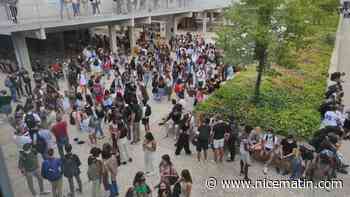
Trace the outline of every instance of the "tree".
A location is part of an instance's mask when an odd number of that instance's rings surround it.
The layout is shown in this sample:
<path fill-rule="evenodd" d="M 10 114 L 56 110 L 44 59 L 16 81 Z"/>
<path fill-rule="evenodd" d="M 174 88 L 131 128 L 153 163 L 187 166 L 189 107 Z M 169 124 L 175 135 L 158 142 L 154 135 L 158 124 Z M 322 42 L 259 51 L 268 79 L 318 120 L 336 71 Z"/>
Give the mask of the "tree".
<path fill-rule="evenodd" d="M 331 11 L 336 9 L 337 4 L 330 0 L 312 0 L 308 1 L 302 0 L 241 0 L 230 7 L 225 13 L 225 18 L 230 21 L 230 25 L 225 25 L 217 32 L 218 36 L 217 42 L 219 46 L 224 48 L 225 63 L 244 64 L 257 64 L 257 76 L 254 95 L 254 101 L 258 103 L 260 94 L 260 88 L 264 71 L 270 67 L 272 63 L 283 64 L 280 66 L 293 67 L 293 55 L 296 55 L 299 49 L 307 47 L 309 42 L 308 36 L 317 30 L 317 26 L 320 16 L 316 14 L 322 9 L 322 12 L 326 8 Z"/>

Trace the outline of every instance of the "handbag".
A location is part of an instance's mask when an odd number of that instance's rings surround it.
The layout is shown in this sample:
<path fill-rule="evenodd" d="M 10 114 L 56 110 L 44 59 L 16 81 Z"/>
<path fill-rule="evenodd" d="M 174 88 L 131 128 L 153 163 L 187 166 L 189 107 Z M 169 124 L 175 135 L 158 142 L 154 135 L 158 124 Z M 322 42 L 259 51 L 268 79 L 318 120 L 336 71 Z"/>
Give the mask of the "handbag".
<path fill-rule="evenodd" d="M 171 166 L 170 172 L 170 176 L 168 177 L 169 183 L 169 185 L 173 185 L 178 181 L 179 177 L 176 173 L 172 167 Z"/>

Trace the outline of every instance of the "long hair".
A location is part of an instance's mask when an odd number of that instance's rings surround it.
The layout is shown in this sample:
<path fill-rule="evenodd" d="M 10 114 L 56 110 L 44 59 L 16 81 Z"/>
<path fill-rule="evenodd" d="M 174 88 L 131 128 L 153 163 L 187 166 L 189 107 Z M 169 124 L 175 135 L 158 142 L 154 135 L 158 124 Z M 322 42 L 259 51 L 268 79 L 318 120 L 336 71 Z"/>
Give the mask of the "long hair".
<path fill-rule="evenodd" d="M 133 182 L 133 186 L 136 186 L 138 182 L 139 184 L 141 181 L 142 176 L 143 178 L 144 172 L 140 171 L 138 171 L 135 176 Z"/>
<path fill-rule="evenodd" d="M 164 160 L 168 165 L 172 166 L 172 163 L 169 155 L 167 154 L 166 154 L 161 157 L 163 161 Z"/>
<path fill-rule="evenodd" d="M 190 173 L 188 169 L 184 169 L 183 171 L 182 169 L 181 175 L 184 179 L 187 183 L 188 182 L 192 183 L 192 178 Z"/>

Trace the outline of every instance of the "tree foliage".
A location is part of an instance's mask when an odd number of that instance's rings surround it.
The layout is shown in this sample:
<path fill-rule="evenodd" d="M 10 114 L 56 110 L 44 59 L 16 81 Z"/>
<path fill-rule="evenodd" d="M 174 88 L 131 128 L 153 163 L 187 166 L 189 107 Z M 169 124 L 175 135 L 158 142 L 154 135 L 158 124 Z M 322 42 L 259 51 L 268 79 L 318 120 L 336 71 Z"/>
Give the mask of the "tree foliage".
<path fill-rule="evenodd" d="M 263 66 L 261 70 L 255 68 L 251 66 L 210 96 L 208 100 L 196 107 L 196 111 L 211 115 L 218 113 L 235 116 L 238 121 L 242 123 L 265 128 L 271 127 L 278 133 L 284 135 L 293 131 L 298 137 L 308 137 L 320 127 L 320 114 L 318 109 L 324 98 L 329 63 L 334 43 L 333 42 L 338 20 L 336 9 L 338 2 L 330 0 L 282 0 L 276 1 L 264 0 L 242 0 L 240 4 L 237 4 L 226 11 L 226 17 L 233 23 L 229 26 L 223 26 L 218 33 L 217 44 L 225 50 L 225 63 L 242 64 L 247 65 L 251 64 Z M 251 102 L 252 93 L 256 87 L 256 75 L 260 72 L 262 81 L 259 102 Z M 265 54 L 259 55 L 262 50 Z M 263 55 L 265 59 L 261 62 Z M 265 51 L 261 49 L 265 47 Z"/>
<path fill-rule="evenodd" d="M 217 44 L 225 50 L 225 62 L 235 64 L 257 64 L 257 78 L 255 90 L 255 97 L 257 102 L 260 92 L 260 86 L 263 72 L 274 63 L 290 68 L 295 67 L 295 57 L 300 49 L 307 48 L 312 41 L 308 38 L 318 31 L 318 27 L 329 19 L 328 14 L 335 11 L 338 4 L 334 1 L 329 0 L 241 0 L 230 7 L 225 13 L 225 17 L 232 25 L 222 27 L 218 32 Z"/>

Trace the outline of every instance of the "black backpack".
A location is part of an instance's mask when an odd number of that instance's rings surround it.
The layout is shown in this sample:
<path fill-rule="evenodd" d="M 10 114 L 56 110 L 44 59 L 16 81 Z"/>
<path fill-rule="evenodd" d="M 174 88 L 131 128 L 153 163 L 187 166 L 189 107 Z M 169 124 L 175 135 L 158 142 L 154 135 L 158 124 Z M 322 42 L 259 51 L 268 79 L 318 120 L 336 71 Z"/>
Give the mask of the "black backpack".
<path fill-rule="evenodd" d="M 71 112 L 70 115 L 70 123 L 71 125 L 75 125 L 76 123 L 75 122 L 75 118 L 73 116 L 73 112 Z"/>
<path fill-rule="evenodd" d="M 27 114 L 25 117 L 25 122 L 28 128 L 31 129 L 35 128 L 36 124 L 36 122 L 35 118 L 33 114 Z"/>
<path fill-rule="evenodd" d="M 37 152 L 42 153 L 44 153 L 46 150 L 48 146 L 44 138 L 42 137 L 38 134 L 37 135 L 37 141 L 35 145 L 35 147 L 37 151 Z"/>
<path fill-rule="evenodd" d="M 145 116 L 149 116 L 153 113 L 152 112 L 151 108 L 147 103 L 145 111 Z"/>
<path fill-rule="evenodd" d="M 71 154 L 66 154 L 63 160 L 63 173 L 65 177 L 70 178 L 79 174 L 79 161 L 75 155 Z"/>

